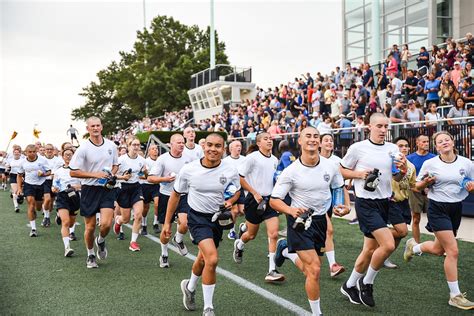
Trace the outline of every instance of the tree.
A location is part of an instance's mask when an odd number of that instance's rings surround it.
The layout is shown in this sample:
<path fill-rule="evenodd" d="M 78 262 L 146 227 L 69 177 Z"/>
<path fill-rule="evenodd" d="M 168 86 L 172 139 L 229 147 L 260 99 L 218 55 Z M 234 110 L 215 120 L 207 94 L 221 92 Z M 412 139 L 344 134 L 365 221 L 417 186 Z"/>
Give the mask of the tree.
<path fill-rule="evenodd" d="M 137 31 L 137 39 L 131 52 L 120 52 L 120 61 L 111 63 L 106 69 L 100 70 L 97 74 L 97 81 L 91 83 L 79 94 L 86 99 L 85 104 L 73 110 L 72 114 L 73 120 L 84 119 L 92 115 L 96 116 L 102 119 L 104 127 L 104 134 L 108 134 L 128 126 L 131 121 L 145 116 L 145 103 L 149 108 L 149 116 L 154 117 L 162 115 L 166 111 L 180 109 L 189 104 L 187 92 L 189 88 L 191 75 L 209 67 L 210 47 L 209 49 L 210 28 L 203 32 L 197 25 L 189 26 L 182 24 L 171 17 L 159 16 L 152 20 L 150 30 Z M 216 31 L 216 64 L 228 64 L 228 59 L 225 53 L 225 44 L 219 41 Z"/>

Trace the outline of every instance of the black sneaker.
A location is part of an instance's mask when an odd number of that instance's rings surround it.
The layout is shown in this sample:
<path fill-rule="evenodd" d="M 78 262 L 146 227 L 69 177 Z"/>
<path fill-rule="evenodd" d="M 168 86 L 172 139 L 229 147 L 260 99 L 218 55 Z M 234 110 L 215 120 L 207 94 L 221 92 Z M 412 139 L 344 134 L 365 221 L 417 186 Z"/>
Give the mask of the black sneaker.
<path fill-rule="evenodd" d="M 87 258 L 86 263 L 86 267 L 89 269 L 94 268 L 98 268 L 98 266 L 95 255 L 89 255 Z"/>
<path fill-rule="evenodd" d="M 161 233 L 161 228 L 160 224 L 154 224 L 153 227 L 154 232 L 157 236 L 158 235 Z"/>
<path fill-rule="evenodd" d="M 120 232 L 118 235 L 117 240 L 125 240 L 125 236 L 123 232 Z"/>
<path fill-rule="evenodd" d="M 51 221 L 50 223 L 50 218 L 45 217 L 42 222 L 42 226 L 45 227 L 50 227 Z"/>
<path fill-rule="evenodd" d="M 32 237 L 37 237 L 38 235 L 36 230 L 34 229 L 33 228 L 30 232 L 29 236 Z"/>
<path fill-rule="evenodd" d="M 142 226 L 141 233 L 141 235 L 146 236 L 144 235 L 148 235 L 147 230 L 147 226 Z"/>
<path fill-rule="evenodd" d="M 61 218 L 60 217 L 58 213 L 55 218 L 55 221 L 58 226 L 61 226 L 62 222 Z"/>
<path fill-rule="evenodd" d="M 348 287 L 346 282 L 344 282 L 340 289 L 340 292 L 348 298 L 351 303 L 359 305 L 360 304 L 361 304 L 359 296 L 359 292 L 356 286 L 350 287 Z"/>
<path fill-rule="evenodd" d="M 19 213 L 20 211 L 20 209 L 19 208 L 15 208 L 15 213 Z"/>
<path fill-rule="evenodd" d="M 373 284 L 364 284 L 363 279 L 364 278 L 360 278 L 357 283 L 357 288 L 359 291 L 359 297 L 362 304 L 366 306 L 372 307 L 376 306 L 373 298 Z"/>
<path fill-rule="evenodd" d="M 77 238 L 74 232 L 71 232 L 69 235 L 70 240 L 72 241 L 76 241 L 77 239 Z"/>
<path fill-rule="evenodd" d="M 102 241 L 104 242 L 99 242 L 99 237 L 96 237 L 95 242 L 97 249 L 97 258 L 101 260 L 107 259 L 108 253 L 106 246 L 105 240 Z"/>

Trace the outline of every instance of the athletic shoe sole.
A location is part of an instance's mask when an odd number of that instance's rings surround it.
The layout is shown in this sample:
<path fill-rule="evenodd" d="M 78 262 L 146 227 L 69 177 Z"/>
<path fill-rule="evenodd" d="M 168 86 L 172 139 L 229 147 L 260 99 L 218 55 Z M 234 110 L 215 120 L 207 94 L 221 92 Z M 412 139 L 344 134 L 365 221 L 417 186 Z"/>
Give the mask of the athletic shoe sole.
<path fill-rule="evenodd" d="M 342 266 L 341 265 L 340 269 L 335 272 L 330 272 L 331 279 L 332 278 L 334 278 L 346 271 L 344 267 Z"/>
<path fill-rule="evenodd" d="M 350 295 L 344 290 L 343 286 L 341 286 L 340 291 L 343 295 L 347 297 L 352 304 L 358 305 L 362 304 L 359 302 L 353 301 Z"/>
<path fill-rule="evenodd" d="M 65 254 L 65 257 L 72 257 L 73 253 L 74 255 L 74 250 L 73 249 L 69 249 Z"/>

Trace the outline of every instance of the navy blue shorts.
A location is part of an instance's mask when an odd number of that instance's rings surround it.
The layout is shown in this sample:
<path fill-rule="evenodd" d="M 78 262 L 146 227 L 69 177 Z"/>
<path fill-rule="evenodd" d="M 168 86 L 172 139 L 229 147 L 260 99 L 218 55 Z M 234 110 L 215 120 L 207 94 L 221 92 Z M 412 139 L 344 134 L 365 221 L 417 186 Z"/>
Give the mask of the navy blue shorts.
<path fill-rule="evenodd" d="M 127 209 L 132 208 L 134 204 L 140 201 L 144 201 L 141 185 L 138 183 L 129 184 L 127 183 L 123 183 L 122 182 L 120 191 L 118 193 L 117 199 L 117 203 L 121 208 L 125 208 Z"/>
<path fill-rule="evenodd" d="M 69 215 L 74 216 L 78 214 L 80 206 L 79 200 L 77 200 L 73 201 L 68 195 L 68 193 L 64 192 L 58 192 L 56 200 L 56 204 L 57 210 L 63 209 L 67 209 L 69 211 Z M 80 200 L 79 196 L 75 197 L 72 198 L 76 199 L 79 198 Z"/>
<path fill-rule="evenodd" d="M 43 184 L 39 185 L 35 185 L 29 184 L 25 182 L 24 184 L 23 193 L 25 197 L 29 196 L 33 196 L 36 201 L 42 201 L 43 199 L 44 192 L 44 188 Z"/>
<path fill-rule="evenodd" d="M 6 169 L 2 168 L 0 170 L 0 175 L 2 175 L 6 173 Z"/>
<path fill-rule="evenodd" d="M 17 174 L 10 173 L 10 177 L 9 175 L 10 180 L 10 184 L 16 184 L 17 182 Z"/>
<path fill-rule="evenodd" d="M 405 200 L 400 202 L 396 202 L 392 201 L 391 200 L 388 215 L 388 223 L 392 224 L 393 225 L 404 223 L 409 224 L 411 223 L 411 212 L 409 204 L 408 199 Z"/>
<path fill-rule="evenodd" d="M 356 197 L 355 202 L 355 208 L 359 224 L 360 229 L 363 233 L 365 237 L 374 238 L 372 232 L 377 230 L 381 228 L 387 227 L 389 207 L 390 201 L 387 199 L 365 199 Z"/>
<path fill-rule="evenodd" d="M 81 207 L 80 211 L 80 215 L 86 217 L 91 217 L 100 212 L 100 210 L 106 208 L 111 209 L 115 209 L 114 203 L 116 199 L 116 190 L 109 190 L 102 186 L 97 186 L 83 185 L 81 188 L 81 196 L 80 203 Z"/>
<path fill-rule="evenodd" d="M 245 190 L 241 187 L 240 191 L 240 195 L 236 203 L 237 204 L 244 204 L 245 202 Z"/>
<path fill-rule="evenodd" d="M 257 210 L 258 204 L 251 193 L 249 192 L 245 198 L 244 209 L 245 217 L 247 221 L 255 225 L 259 225 L 264 221 L 273 217 L 277 217 L 278 213 L 270 207 L 269 202 L 267 202 L 265 210 L 261 212 Z"/>
<path fill-rule="evenodd" d="M 44 194 L 51 194 L 52 183 L 53 181 L 49 179 L 48 179 L 46 180 L 45 180 L 43 184 L 44 188 Z"/>
<path fill-rule="evenodd" d="M 287 232 L 288 250 L 290 253 L 294 253 L 298 251 L 306 250 L 310 250 L 314 249 L 319 256 L 323 256 L 325 251 L 325 247 L 327 226 L 327 222 L 326 215 L 318 215 L 312 216 L 312 222 L 310 227 L 306 230 L 300 233 L 291 228 L 295 221 L 294 217 L 287 214 Z"/>
<path fill-rule="evenodd" d="M 167 207 L 170 196 L 165 195 L 160 193 L 159 196 L 158 208 L 159 216 L 159 221 L 162 225 L 163 224 L 165 220 Z M 176 210 L 175 215 L 178 214 L 182 213 L 187 214 L 191 208 L 187 202 L 187 199 L 188 195 L 186 194 L 180 196 L 180 199 Z"/>
<path fill-rule="evenodd" d="M 193 243 L 197 245 L 203 240 L 208 239 L 213 239 L 215 244 L 216 248 L 218 247 L 223 235 L 223 228 L 216 222 L 211 221 L 213 214 L 206 214 L 194 211 L 195 210 L 190 209 L 188 213 L 188 226 L 190 233 L 193 238 Z"/>
<path fill-rule="evenodd" d="M 462 215 L 462 202 L 449 203 L 445 202 L 438 202 L 430 199 L 429 202 L 427 217 L 428 217 L 428 223 L 426 227 L 428 231 L 433 232 L 451 230 L 456 237 L 461 221 Z"/>
<path fill-rule="evenodd" d="M 155 184 L 141 184 L 144 201 L 145 204 L 147 204 L 151 203 L 154 199 L 154 198 L 159 196 L 159 185 Z"/>

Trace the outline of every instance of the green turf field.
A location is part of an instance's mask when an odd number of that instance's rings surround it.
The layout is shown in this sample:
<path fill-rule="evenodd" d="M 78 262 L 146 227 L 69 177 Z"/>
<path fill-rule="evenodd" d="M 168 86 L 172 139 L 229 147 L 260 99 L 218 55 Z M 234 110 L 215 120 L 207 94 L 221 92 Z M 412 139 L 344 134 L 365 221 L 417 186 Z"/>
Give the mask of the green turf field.
<path fill-rule="evenodd" d="M 107 237 L 109 256 L 105 262 L 99 261 L 100 269 L 87 270 L 85 266 L 86 251 L 83 242 L 83 225 L 77 227 L 76 234 L 80 240 L 71 243 L 77 254 L 72 258 L 63 258 L 63 246 L 58 226 L 53 223 L 49 229 L 42 228 L 37 220 L 39 238 L 29 238 L 24 204 L 19 214 L 14 213 L 8 193 L 1 191 L 0 199 L 0 315 L 128 314 L 159 315 L 200 315 L 202 306 L 202 292 L 199 285 L 197 292 L 198 312 L 186 312 L 182 305 L 182 297 L 179 286 L 181 280 L 189 277 L 192 261 L 170 251 L 170 269 L 160 269 L 158 263 L 160 246 L 148 238 L 139 237 L 142 252 L 132 253 L 127 249 L 131 230 L 124 228 L 128 241 L 118 241 L 113 234 Z M 442 258 L 427 255 L 415 258 L 408 264 L 403 263 L 401 246 L 391 259 L 402 267 L 397 270 L 383 270 L 377 277 L 374 288 L 376 305 L 374 309 L 350 304 L 339 292 L 340 285 L 348 276 L 361 246 L 362 236 L 357 226 L 349 226 L 345 220 L 337 219 L 334 222 L 336 234 L 336 259 L 349 270 L 336 280 L 330 279 L 326 258 L 323 265 L 321 280 L 321 307 L 324 315 L 366 315 L 370 314 L 401 315 L 441 315 L 472 314 L 448 306 L 448 289 L 444 278 Z M 260 234 L 257 239 L 246 246 L 243 263 L 239 266 L 232 261 L 232 243 L 227 238 L 221 243 L 219 267 L 231 272 L 260 287 L 309 311 L 309 307 L 304 290 L 304 276 L 288 260 L 279 271 L 286 275 L 287 281 L 280 285 L 265 284 L 264 279 L 268 266 L 265 234 Z M 287 315 L 292 313 L 265 298 L 238 285 L 222 276 L 218 276 L 214 300 L 216 315 Z M 461 290 L 466 292 L 474 299 L 474 244 L 460 241 L 460 258 L 459 269 Z M 186 241 L 191 253 L 196 255 L 197 251 L 186 236 Z"/>

